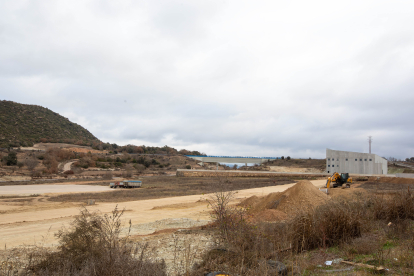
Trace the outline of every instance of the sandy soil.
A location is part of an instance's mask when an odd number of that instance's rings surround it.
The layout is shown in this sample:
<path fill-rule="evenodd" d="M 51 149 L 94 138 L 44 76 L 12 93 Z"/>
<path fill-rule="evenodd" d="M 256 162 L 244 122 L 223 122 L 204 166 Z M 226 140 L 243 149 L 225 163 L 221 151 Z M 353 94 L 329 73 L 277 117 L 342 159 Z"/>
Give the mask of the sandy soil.
<path fill-rule="evenodd" d="M 55 184 L 43 184 L 39 185 L 8 185 L 0 187 L 0 195 L 18 195 L 22 196 L 35 194 L 58 193 L 63 193 L 84 192 L 94 192 L 109 191 L 113 190 L 108 187 L 110 186 L 86 185 L 77 185 L 63 184 L 59 185 Z"/>
<path fill-rule="evenodd" d="M 71 170 L 71 165 L 77 161 L 72 161 L 74 162 L 69 162 L 64 164 L 63 168 L 63 172 Z"/>
<path fill-rule="evenodd" d="M 39 144 L 34 144 L 33 147 L 20 147 L 21 150 L 28 150 L 32 151 L 32 150 L 36 151 L 40 150 L 41 151 L 45 151 L 50 148 L 63 148 L 67 149 L 71 151 L 87 153 L 87 152 L 98 153 L 105 153 L 108 151 L 101 151 L 95 150 L 90 147 L 70 144 L 60 143 L 37 143 Z"/>
<path fill-rule="evenodd" d="M 300 168 L 292 167 L 274 166 L 270 166 L 269 165 L 270 171 L 277 172 L 291 172 L 310 173 L 323 173 L 323 171 L 315 168 Z"/>
<path fill-rule="evenodd" d="M 167 198 L 146 200 L 117 203 L 98 203 L 95 205 L 84 207 L 91 211 L 98 211 L 102 213 L 108 213 L 113 210 L 116 206 L 121 209 L 126 209 L 123 218 L 126 225 L 129 220 L 131 220 L 133 227 L 131 234 L 136 235 L 148 234 L 149 232 L 162 229 L 162 225 L 168 225 L 173 224 L 175 228 L 184 228 L 188 225 L 199 225 L 210 220 L 209 210 L 205 201 L 208 195 L 193 195 L 189 196 L 184 196 Z M 79 213 L 80 207 L 69 203 L 43 203 L 50 205 L 43 208 L 37 208 L 29 206 L 24 212 L 14 212 L 12 210 L 0 215 L 0 246 L 14 247 L 23 244 L 32 244 L 41 242 L 43 245 L 51 246 L 56 244 L 56 240 L 53 234 L 59 230 L 63 225 L 68 226 L 75 216 Z M 293 186 L 295 184 L 287 184 L 285 185 L 241 190 L 236 193 L 237 198 L 234 203 L 237 203 L 246 198 L 254 195 L 263 196 L 272 192 L 281 192 Z M 325 180 L 317 180 L 312 182 L 315 186 L 320 187 L 325 184 Z M 177 223 L 181 221 L 175 219 L 181 219 L 183 224 Z M 53 186 L 65 186 L 63 185 L 50 185 Z"/>

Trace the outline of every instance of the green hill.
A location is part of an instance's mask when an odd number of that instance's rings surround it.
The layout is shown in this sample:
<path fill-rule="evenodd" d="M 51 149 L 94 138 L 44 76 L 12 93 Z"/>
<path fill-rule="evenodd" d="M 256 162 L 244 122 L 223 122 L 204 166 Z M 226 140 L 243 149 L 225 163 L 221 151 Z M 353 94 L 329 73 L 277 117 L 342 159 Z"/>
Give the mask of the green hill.
<path fill-rule="evenodd" d="M 86 129 L 79 125 L 71 122 L 66 118 L 46 108 L 40 106 L 21 104 L 10 101 L 0 101 L 0 147 L 6 147 L 31 146 L 35 143 L 42 142 L 69 143 L 81 145 L 91 145 L 101 142 Z"/>

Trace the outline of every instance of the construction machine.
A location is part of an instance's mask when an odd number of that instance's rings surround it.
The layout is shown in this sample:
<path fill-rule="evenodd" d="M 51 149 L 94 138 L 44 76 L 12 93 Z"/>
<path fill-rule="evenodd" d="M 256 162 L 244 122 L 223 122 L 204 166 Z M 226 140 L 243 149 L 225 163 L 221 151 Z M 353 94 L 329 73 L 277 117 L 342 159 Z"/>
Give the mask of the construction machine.
<path fill-rule="evenodd" d="M 337 187 L 350 188 L 350 184 L 352 184 L 352 178 L 349 177 L 349 173 L 342 173 L 340 174 L 336 172 L 334 172 L 332 176 L 328 178 L 327 182 L 326 183 L 326 188 L 333 188 Z"/>

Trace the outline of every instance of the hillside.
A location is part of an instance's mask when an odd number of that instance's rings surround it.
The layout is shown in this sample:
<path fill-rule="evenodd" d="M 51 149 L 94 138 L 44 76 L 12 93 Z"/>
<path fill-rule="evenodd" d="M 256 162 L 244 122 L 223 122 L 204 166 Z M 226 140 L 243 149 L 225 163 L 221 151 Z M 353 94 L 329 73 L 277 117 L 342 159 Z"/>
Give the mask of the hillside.
<path fill-rule="evenodd" d="M 268 162 L 265 163 L 266 166 L 281 166 L 285 167 L 302 168 L 314 168 L 320 170 L 325 170 L 326 163 L 326 159 L 289 159 L 283 158 L 285 159 L 279 159 Z"/>
<path fill-rule="evenodd" d="M 86 129 L 79 125 L 71 122 L 66 118 L 46 108 L 40 106 L 21 104 L 10 101 L 0 101 L 0 147 L 4 147 L 31 146 L 35 143 L 42 142 L 52 142 L 69 143 L 83 145 L 89 145 L 101 142 Z"/>

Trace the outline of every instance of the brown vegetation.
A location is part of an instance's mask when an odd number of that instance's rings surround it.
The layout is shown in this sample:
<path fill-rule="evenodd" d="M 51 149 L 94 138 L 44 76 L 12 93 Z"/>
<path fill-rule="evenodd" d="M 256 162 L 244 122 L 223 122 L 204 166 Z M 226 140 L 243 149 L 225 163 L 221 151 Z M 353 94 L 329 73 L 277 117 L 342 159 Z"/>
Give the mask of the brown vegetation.
<path fill-rule="evenodd" d="M 314 256 L 319 259 L 316 264 L 323 264 L 327 257 L 332 259 L 339 258 L 355 261 L 368 260 L 368 264 L 379 265 L 385 265 L 398 274 L 411 275 L 414 271 L 414 219 L 413 215 L 414 205 L 414 198 L 409 189 L 392 194 L 387 197 L 371 195 L 369 196 L 358 193 L 349 198 L 337 197 L 316 206 L 298 209 L 282 222 L 266 223 L 256 223 L 247 217 L 258 215 L 244 208 L 233 209 L 229 206 L 224 210 L 219 211 L 226 213 L 225 220 L 215 221 L 219 226 L 224 225 L 232 231 L 220 231 L 223 242 L 219 250 L 215 249 L 206 254 L 203 263 L 199 265 L 198 270 L 192 275 L 198 275 L 202 272 L 214 270 L 224 270 L 229 274 L 250 275 L 271 275 L 272 268 L 269 263 L 281 262 L 291 264 L 285 268 L 293 273 L 312 275 L 319 275 L 324 268 L 319 269 L 315 266 Z M 251 203 L 253 209 L 265 200 L 251 197 L 240 205 L 247 206 L 247 202 Z M 270 208 L 274 198 L 269 201 L 269 197 L 265 208 Z"/>
<path fill-rule="evenodd" d="M 110 275 L 141 275 L 162 276 L 166 275 L 165 270 L 165 265 L 163 261 L 154 261 L 149 259 L 150 253 L 146 245 L 134 243 L 129 240 L 129 236 L 122 238 L 120 237 L 121 229 L 121 217 L 124 213 L 116 208 L 108 215 L 100 215 L 96 213 L 90 213 L 85 209 L 81 210 L 80 215 L 75 218 L 70 228 L 63 228 L 56 234 L 60 243 L 56 251 L 51 251 L 44 247 L 26 248 L 24 260 L 19 262 L 14 262 L 10 260 L 12 256 L 7 256 L 2 262 L 0 269 L 0 275 L 77 275 L 81 276 L 97 275 L 101 276 Z"/>

